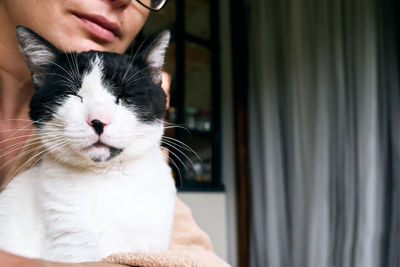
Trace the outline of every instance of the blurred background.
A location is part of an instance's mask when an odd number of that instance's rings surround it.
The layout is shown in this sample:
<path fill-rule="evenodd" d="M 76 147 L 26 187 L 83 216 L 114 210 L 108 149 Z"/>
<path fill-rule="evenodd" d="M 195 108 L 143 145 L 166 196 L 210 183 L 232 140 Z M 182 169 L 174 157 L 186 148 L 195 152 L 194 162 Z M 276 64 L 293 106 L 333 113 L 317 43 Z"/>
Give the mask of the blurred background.
<path fill-rule="evenodd" d="M 167 27 L 174 35 L 166 57 L 165 70 L 172 75 L 171 104 L 166 116 L 166 134 L 163 145 L 169 148 L 171 163 L 181 199 L 191 207 L 195 220 L 210 236 L 216 253 L 234 266 L 272 266 L 353 267 L 400 266 L 400 49 L 399 2 L 392 0 L 170 0 L 163 10 L 152 14 L 133 47 L 139 47 L 147 36 Z"/>

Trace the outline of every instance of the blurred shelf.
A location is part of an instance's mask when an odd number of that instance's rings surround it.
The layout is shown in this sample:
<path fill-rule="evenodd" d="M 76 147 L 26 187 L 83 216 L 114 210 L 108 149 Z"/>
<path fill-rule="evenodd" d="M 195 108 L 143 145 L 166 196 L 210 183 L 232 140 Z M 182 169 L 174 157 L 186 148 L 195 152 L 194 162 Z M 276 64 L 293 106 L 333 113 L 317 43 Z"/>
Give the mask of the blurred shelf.
<path fill-rule="evenodd" d="M 189 138 L 190 136 L 195 137 L 212 138 L 213 136 L 213 132 L 211 131 L 207 131 L 191 130 L 189 128 L 190 135 L 189 133 Z"/>
<path fill-rule="evenodd" d="M 185 40 L 198 45 L 206 48 L 211 49 L 213 44 L 212 43 L 212 42 L 208 40 L 186 32 L 184 36 L 185 38 Z"/>
<path fill-rule="evenodd" d="M 204 183 L 200 183 L 196 184 L 178 186 L 177 188 L 178 192 L 221 192 L 225 192 L 225 186 L 221 184 L 217 185 L 210 184 Z"/>

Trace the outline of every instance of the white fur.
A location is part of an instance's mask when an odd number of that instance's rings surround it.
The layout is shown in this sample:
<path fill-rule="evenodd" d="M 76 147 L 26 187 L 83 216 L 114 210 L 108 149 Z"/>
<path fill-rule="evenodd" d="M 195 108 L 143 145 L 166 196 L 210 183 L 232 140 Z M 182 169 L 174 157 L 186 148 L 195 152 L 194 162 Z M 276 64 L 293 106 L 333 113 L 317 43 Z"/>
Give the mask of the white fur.
<path fill-rule="evenodd" d="M 160 148 L 160 140 L 163 130 L 162 123 L 149 124 L 140 122 L 129 108 L 115 103 L 115 98 L 101 83 L 101 59 L 97 58 L 91 72 L 85 76 L 78 96 L 70 96 L 58 111 L 54 119 L 48 123 L 39 131 L 43 136 L 42 141 L 47 149 L 38 164 L 13 179 L 7 187 L 0 195 L 0 249 L 25 256 L 57 261 L 72 262 L 97 261 L 113 253 L 138 251 L 147 252 L 167 250 L 169 242 L 173 216 L 174 200 L 176 191 L 169 166 L 165 161 Z M 105 148 L 87 147 L 96 142 L 99 138 L 87 120 L 93 114 L 100 117 L 109 116 L 110 123 L 105 127 L 100 139 L 103 143 L 125 149 L 119 156 L 109 161 L 95 163 L 90 159 L 94 156 L 106 159 L 109 152 Z"/>
<path fill-rule="evenodd" d="M 170 32 L 168 31 L 163 31 L 165 32 L 161 33 L 159 39 L 155 40 L 156 44 L 148 51 L 148 55 L 146 57 L 147 64 L 151 67 L 157 70 L 161 70 L 164 63 L 165 53 L 166 55 L 166 50 L 168 46 L 170 38 Z M 157 83 L 161 82 L 161 71 L 157 71 L 153 73 L 153 79 L 155 83 Z"/>
<path fill-rule="evenodd" d="M 164 59 L 166 51 L 166 49 L 168 46 L 170 37 L 170 33 L 168 31 L 164 31 L 166 32 L 163 32 L 158 40 L 156 40 L 157 44 L 149 51 L 147 59 L 147 63 L 152 67 L 157 69 L 161 69 L 164 63 Z"/>

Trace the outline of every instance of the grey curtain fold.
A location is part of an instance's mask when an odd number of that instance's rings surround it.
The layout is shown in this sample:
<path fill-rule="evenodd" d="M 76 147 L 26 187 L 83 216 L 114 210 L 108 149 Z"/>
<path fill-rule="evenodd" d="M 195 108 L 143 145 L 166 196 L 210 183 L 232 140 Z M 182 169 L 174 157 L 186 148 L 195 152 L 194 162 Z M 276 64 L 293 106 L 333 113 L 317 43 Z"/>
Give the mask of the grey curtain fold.
<path fill-rule="evenodd" d="M 250 23 L 249 27 L 250 69 L 249 111 L 251 186 L 251 266 L 294 266 L 331 267 L 336 266 L 353 267 L 400 266 L 400 97 L 398 57 L 399 52 L 394 4 L 390 1 L 352 0 L 333 1 L 327 0 L 250 0 Z"/>

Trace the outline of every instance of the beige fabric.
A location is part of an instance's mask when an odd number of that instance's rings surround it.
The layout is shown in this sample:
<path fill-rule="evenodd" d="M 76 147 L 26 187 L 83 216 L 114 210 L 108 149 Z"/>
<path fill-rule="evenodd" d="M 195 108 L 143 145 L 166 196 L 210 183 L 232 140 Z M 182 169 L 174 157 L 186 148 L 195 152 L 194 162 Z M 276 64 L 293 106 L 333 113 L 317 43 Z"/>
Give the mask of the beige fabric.
<path fill-rule="evenodd" d="M 168 251 L 160 253 L 124 253 L 114 254 L 104 259 L 106 261 L 112 263 L 125 264 L 125 265 L 145 267 L 228 267 L 229 265 L 221 259 L 213 252 L 210 240 L 206 233 L 199 228 L 194 221 L 189 208 L 181 201 L 177 197 L 174 214 L 174 220 L 170 245 Z"/>

